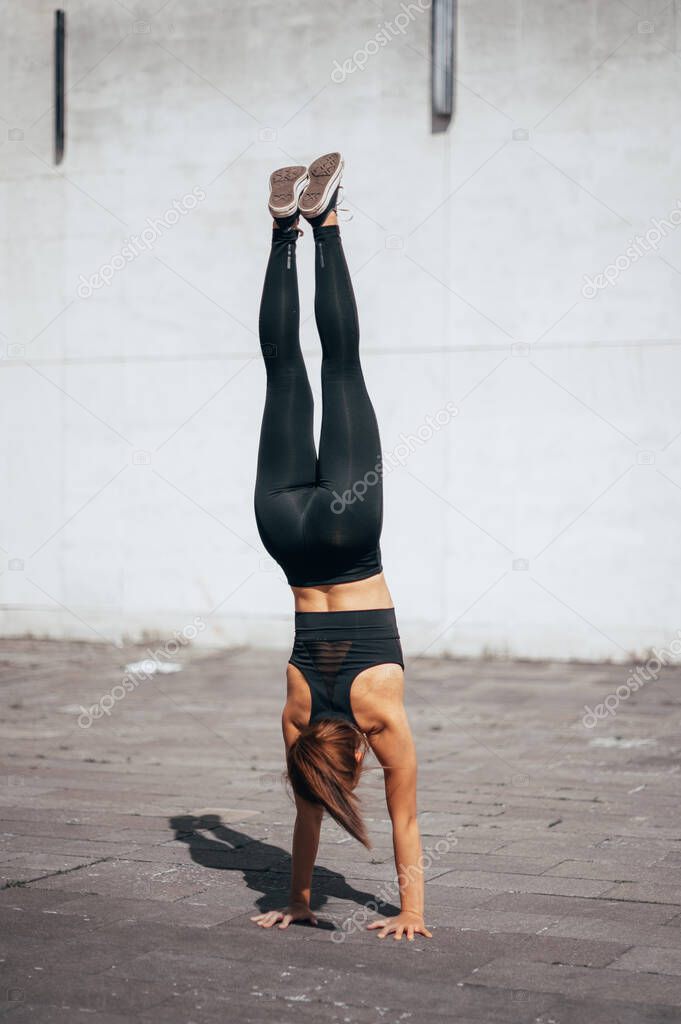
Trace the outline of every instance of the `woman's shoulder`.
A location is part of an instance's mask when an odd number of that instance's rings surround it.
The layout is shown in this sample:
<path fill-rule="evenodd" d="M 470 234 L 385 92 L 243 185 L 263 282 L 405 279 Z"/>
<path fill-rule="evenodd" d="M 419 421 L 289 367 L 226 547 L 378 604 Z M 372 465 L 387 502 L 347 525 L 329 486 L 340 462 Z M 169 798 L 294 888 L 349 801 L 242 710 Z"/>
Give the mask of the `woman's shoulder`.
<path fill-rule="evenodd" d="M 369 667 L 364 670 L 353 680 L 350 697 L 353 713 L 361 728 L 367 733 L 380 731 L 402 714 L 404 706 L 404 672 L 400 665 L 391 663 Z"/>
<path fill-rule="evenodd" d="M 302 673 L 296 667 L 289 663 L 287 667 L 287 691 L 286 700 L 282 714 L 282 723 L 286 729 L 287 725 L 298 732 L 309 720 L 311 712 L 311 695 L 309 687 Z"/>

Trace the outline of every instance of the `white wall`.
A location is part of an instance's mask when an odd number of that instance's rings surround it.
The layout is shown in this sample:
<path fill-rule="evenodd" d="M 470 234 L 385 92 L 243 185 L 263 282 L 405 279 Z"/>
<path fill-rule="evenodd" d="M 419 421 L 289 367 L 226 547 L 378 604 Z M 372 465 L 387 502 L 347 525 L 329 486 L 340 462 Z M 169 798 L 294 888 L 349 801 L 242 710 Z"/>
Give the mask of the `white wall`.
<path fill-rule="evenodd" d="M 276 166 L 341 147 L 347 161 L 346 194 L 356 216 L 343 232 L 360 308 L 366 371 L 388 452 L 451 400 L 460 414 L 386 477 L 385 564 L 409 652 L 612 658 L 671 640 L 680 626 L 681 370 L 681 231 L 676 229 L 593 298 L 583 297 L 584 275 L 600 273 L 681 200 L 681 68 L 675 3 L 607 0 L 461 0 L 457 114 L 448 135 L 429 134 L 429 14 L 414 14 L 408 28 L 339 84 L 330 75 L 400 10 L 397 2 L 170 2 L 163 4 L 68 2 L 68 132 L 66 161 L 56 170 L 51 159 L 52 4 L 31 0 L 11 7 L 2 55 L 2 276 L 6 283 L 0 368 L 3 478 L 9 482 L 1 515 L 0 631 L 5 634 L 166 636 L 201 614 L 210 628 L 202 636 L 223 643 L 289 643 L 291 599 L 282 575 L 263 555 L 252 513 L 252 489 L 264 380 L 255 331 L 270 226 L 265 209 L 267 175 Z M 147 225 L 197 186 L 207 197 L 105 286 L 83 299 L 77 288 Z M 305 347 L 317 396 L 320 359 L 312 315 L 312 248 L 309 230 L 299 245 Z"/>

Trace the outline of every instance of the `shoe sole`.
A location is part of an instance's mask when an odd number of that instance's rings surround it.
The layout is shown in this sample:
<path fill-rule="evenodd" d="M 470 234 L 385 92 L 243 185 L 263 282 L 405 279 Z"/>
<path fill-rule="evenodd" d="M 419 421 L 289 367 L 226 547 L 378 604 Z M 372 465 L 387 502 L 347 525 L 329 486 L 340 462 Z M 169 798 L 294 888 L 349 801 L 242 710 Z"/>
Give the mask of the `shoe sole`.
<path fill-rule="evenodd" d="M 270 195 L 268 206 L 270 212 L 274 218 L 289 217 L 297 211 L 299 200 L 309 181 L 308 170 L 304 165 L 284 167 L 276 170 L 271 174 L 269 182 L 270 188 Z"/>
<path fill-rule="evenodd" d="M 344 167 L 344 163 L 340 153 L 334 152 L 325 155 L 314 161 L 308 168 L 309 182 L 301 197 L 299 204 L 300 212 L 307 218 L 315 217 L 323 212 L 335 190 L 339 185 Z"/>

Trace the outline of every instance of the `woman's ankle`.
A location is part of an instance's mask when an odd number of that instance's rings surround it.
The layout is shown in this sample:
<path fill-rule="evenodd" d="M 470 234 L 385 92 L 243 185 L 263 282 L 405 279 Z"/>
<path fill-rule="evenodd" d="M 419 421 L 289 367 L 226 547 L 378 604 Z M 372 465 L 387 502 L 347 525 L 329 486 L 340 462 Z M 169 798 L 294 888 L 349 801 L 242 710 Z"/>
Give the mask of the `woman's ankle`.
<path fill-rule="evenodd" d="M 276 219 L 273 219 L 272 224 L 273 230 L 297 230 L 299 226 L 299 222 L 300 218 L 298 213 L 289 217 Z"/>
<path fill-rule="evenodd" d="M 300 232 L 297 226 L 284 227 L 278 226 L 275 221 L 272 231 L 272 242 L 285 242 L 290 244 L 294 244 L 297 242 Z"/>
<path fill-rule="evenodd" d="M 336 238 L 340 241 L 340 228 L 336 221 L 313 227 L 313 237 L 315 241 L 328 240 Z"/>

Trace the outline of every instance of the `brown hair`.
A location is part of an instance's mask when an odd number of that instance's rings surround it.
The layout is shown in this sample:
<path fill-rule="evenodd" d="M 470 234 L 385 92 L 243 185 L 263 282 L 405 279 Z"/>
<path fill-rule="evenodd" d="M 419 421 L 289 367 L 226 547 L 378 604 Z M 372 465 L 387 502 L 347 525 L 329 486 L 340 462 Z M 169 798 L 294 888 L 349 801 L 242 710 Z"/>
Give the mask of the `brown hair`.
<path fill-rule="evenodd" d="M 358 751 L 365 752 L 368 744 L 362 733 L 351 722 L 339 719 L 321 719 L 303 728 L 287 752 L 287 770 L 290 783 L 298 796 L 314 804 L 323 806 L 333 819 L 352 836 L 368 848 L 370 844 L 366 828 L 359 809 L 359 801 L 354 792 L 362 772 L 361 760 L 357 756 Z"/>

